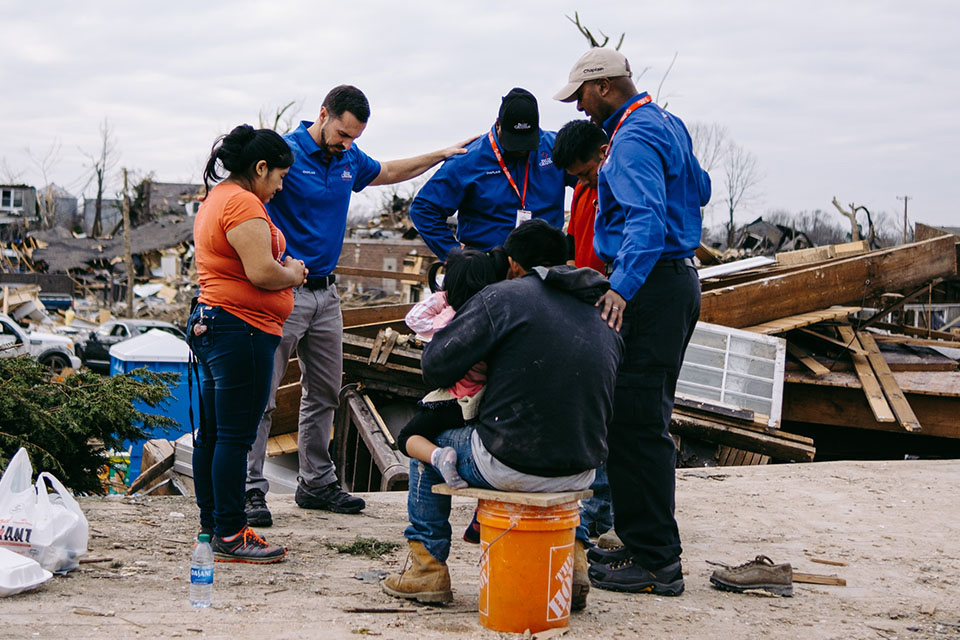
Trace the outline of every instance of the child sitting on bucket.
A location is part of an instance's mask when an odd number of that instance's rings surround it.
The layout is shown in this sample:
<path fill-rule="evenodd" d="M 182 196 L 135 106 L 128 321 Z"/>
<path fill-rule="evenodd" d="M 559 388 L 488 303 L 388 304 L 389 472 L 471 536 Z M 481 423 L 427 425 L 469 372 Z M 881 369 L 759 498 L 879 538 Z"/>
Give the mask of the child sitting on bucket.
<path fill-rule="evenodd" d="M 433 390 L 420 401 L 422 410 L 408 422 L 397 437 L 398 450 L 410 457 L 433 465 L 451 488 L 463 488 L 468 485 L 457 472 L 457 452 L 451 447 L 437 447 L 431 440 L 443 431 L 462 427 L 475 418 L 486 380 L 486 364 L 481 362 L 474 365 L 463 378 L 450 388 Z M 457 311 L 476 293 L 488 285 L 504 279 L 507 271 L 507 257 L 501 248 L 488 252 L 466 249 L 453 249 L 447 257 L 443 288 L 415 305 L 405 317 L 406 324 L 424 340 L 429 340 L 452 320 Z"/>

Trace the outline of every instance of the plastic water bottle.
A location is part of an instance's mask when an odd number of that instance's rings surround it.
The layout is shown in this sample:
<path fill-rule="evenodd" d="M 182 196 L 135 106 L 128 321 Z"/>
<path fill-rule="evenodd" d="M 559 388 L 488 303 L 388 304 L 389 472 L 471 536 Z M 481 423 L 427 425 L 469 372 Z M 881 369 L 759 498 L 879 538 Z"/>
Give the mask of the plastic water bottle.
<path fill-rule="evenodd" d="M 205 608 L 211 606 L 213 593 L 214 557 L 211 546 L 209 534 L 199 534 L 198 542 L 193 551 L 191 557 L 190 582 L 189 597 L 191 606 L 199 608 Z"/>

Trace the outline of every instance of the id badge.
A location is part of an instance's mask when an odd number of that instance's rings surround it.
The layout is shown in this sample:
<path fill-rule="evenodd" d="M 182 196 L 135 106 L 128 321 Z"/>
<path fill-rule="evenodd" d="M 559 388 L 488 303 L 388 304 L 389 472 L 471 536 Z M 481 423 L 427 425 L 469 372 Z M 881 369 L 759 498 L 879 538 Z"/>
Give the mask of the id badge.
<path fill-rule="evenodd" d="M 517 210 L 516 225 L 514 226 L 518 227 L 522 224 L 532 219 L 532 212 L 524 209 Z"/>

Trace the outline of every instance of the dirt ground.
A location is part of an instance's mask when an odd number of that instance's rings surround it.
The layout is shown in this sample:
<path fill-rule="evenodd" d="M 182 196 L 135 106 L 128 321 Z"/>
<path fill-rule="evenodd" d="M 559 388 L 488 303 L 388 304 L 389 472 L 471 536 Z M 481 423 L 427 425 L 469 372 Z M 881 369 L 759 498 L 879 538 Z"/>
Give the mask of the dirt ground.
<path fill-rule="evenodd" d="M 844 462 L 733 468 L 686 469 L 678 471 L 677 511 L 685 550 L 686 593 L 676 598 L 591 591 L 587 610 L 573 616 L 567 638 L 960 638 L 960 491 L 960 461 L 906 461 L 902 462 Z M 354 576 L 370 570 L 392 570 L 404 560 L 403 548 L 377 560 L 337 553 L 324 544 L 352 542 L 357 535 L 402 543 L 406 493 L 366 495 L 368 507 L 362 515 L 339 515 L 298 509 L 290 496 L 267 496 L 277 524 L 263 531 L 270 540 L 290 547 L 287 561 L 269 566 L 217 564 L 214 607 L 203 611 L 190 608 L 187 595 L 191 540 L 197 529 L 197 510 L 188 498 L 85 498 L 80 502 L 91 524 L 90 558 L 111 560 L 84 564 L 74 573 L 52 579 L 37 591 L 0 600 L 0 638 L 347 638 L 367 635 L 404 639 L 521 637 L 489 631 L 479 625 L 476 612 L 478 548 L 456 541 L 450 560 L 455 600 L 444 608 L 422 607 L 391 598 Z M 794 598 L 720 592 L 710 588 L 711 560 L 733 564 L 750 560 L 760 552 L 801 572 L 837 575 L 847 580 L 847 587 L 796 584 Z M 456 498 L 453 519 L 455 533 L 468 523 L 474 504 L 469 500 Z M 405 608 L 404 613 L 350 613 L 345 608 Z M 843 562 L 845 567 L 814 563 L 811 558 Z"/>

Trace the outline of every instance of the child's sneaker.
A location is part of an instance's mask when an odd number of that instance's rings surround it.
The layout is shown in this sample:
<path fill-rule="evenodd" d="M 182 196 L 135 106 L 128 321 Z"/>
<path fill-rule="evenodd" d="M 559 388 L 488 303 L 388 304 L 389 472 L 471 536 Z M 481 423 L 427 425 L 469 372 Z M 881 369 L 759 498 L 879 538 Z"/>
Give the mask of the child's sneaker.
<path fill-rule="evenodd" d="M 480 544 L 480 524 L 477 517 L 478 509 L 475 509 L 471 523 L 466 529 L 463 534 L 463 541 L 473 544 Z"/>
<path fill-rule="evenodd" d="M 211 543 L 214 553 L 215 560 L 221 562 L 239 562 L 261 564 L 283 561 L 286 551 L 285 547 L 269 544 L 247 525 L 240 532 L 227 538 L 216 536 L 212 538 Z"/>

